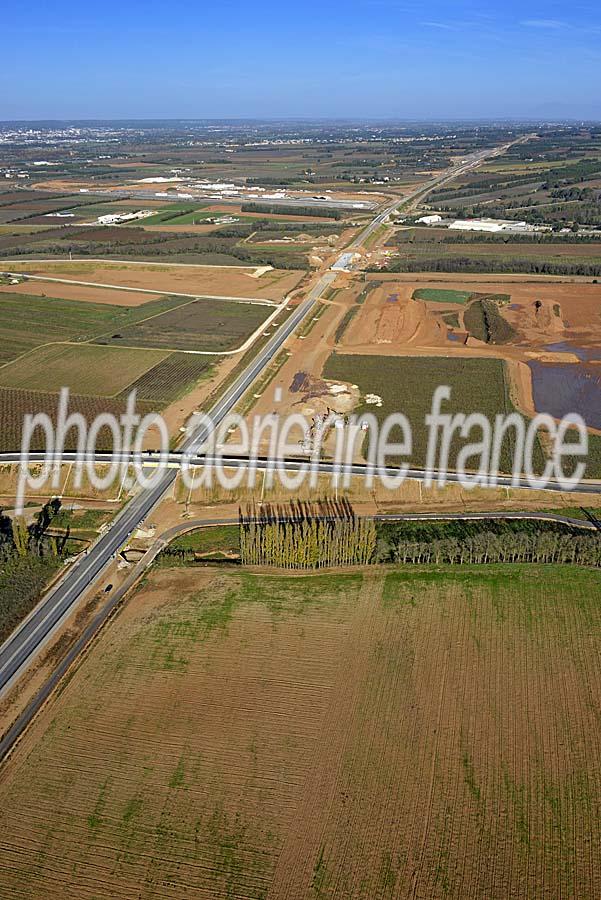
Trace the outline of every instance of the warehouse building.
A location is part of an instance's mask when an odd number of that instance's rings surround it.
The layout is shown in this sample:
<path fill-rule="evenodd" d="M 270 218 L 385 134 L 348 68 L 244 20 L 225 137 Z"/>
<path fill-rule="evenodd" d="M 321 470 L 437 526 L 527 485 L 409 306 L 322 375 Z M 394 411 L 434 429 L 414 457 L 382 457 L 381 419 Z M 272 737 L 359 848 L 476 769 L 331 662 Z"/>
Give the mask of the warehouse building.
<path fill-rule="evenodd" d="M 430 215 L 426 215 L 418 219 L 417 220 L 417 224 L 433 225 L 442 222 L 442 216 L 438 214 L 432 214 Z"/>
<path fill-rule="evenodd" d="M 475 231 L 497 233 L 507 231 L 524 231 L 535 230 L 524 221 L 503 220 L 487 218 L 476 219 L 456 220 L 449 225 L 450 229 L 469 231 Z"/>

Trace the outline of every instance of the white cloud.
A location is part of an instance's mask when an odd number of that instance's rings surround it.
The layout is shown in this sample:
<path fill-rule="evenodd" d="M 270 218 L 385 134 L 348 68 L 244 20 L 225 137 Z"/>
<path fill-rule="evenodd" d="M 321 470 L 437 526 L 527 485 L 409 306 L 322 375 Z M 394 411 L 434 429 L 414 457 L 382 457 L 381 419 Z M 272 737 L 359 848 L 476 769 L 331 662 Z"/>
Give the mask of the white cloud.
<path fill-rule="evenodd" d="M 426 21 L 419 23 L 423 26 L 427 27 L 431 27 L 446 30 L 455 30 L 454 26 L 446 23 L 437 22 L 431 21 Z"/>
<path fill-rule="evenodd" d="M 520 23 L 522 26 L 543 29 L 561 29 L 567 27 L 566 23 L 559 20 L 549 19 L 528 19 L 530 20 L 525 20 Z"/>

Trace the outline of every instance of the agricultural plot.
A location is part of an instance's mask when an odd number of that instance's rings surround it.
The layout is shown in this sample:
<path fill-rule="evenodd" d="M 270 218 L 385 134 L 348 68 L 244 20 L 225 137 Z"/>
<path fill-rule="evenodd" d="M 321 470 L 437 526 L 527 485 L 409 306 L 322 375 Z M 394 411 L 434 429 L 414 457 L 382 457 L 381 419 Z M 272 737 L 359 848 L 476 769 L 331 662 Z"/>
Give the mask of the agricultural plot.
<path fill-rule="evenodd" d="M 20 259 L 63 258 L 129 259 L 139 261 L 161 259 L 178 263 L 224 266 L 270 265 L 271 261 L 265 248 L 252 248 L 243 241 L 252 232 L 253 224 L 237 223 L 224 230 L 208 233 L 192 229 L 160 230 L 160 221 L 156 229 L 146 225 L 147 220 L 141 220 L 135 224 L 98 226 L 92 224 L 88 227 L 82 223 L 76 228 L 65 228 L 55 224 L 54 228 L 40 232 L 0 235 L 0 258 L 10 259 L 16 253 Z M 286 255 L 279 253 L 276 265 L 282 268 L 304 270 L 308 268 L 306 256 L 290 249 Z M 47 225 L 54 220 L 39 217 L 28 221 Z M 164 223 L 177 222 L 177 213 L 173 213 Z M 157 219 L 153 216 L 148 218 L 150 225 Z M 160 213 L 159 218 L 168 214 Z"/>
<path fill-rule="evenodd" d="M 212 374 L 217 360 L 210 352 L 238 346 L 261 325 L 273 310 L 270 306 L 245 304 L 227 300 L 188 301 L 185 297 L 167 297 L 150 300 L 141 305 L 128 307 L 109 303 L 81 302 L 70 299 L 0 291 L 0 415 L 2 423 L 1 448 L 12 451 L 21 445 L 21 434 L 25 413 L 46 412 L 55 420 L 60 388 L 70 387 L 70 411 L 82 410 L 90 422 L 99 412 L 124 411 L 123 399 L 132 389 L 136 388 L 138 411 L 159 410 L 179 399 Z M 194 355 L 172 351 L 187 348 L 209 350 L 208 355 Z M 36 431 L 36 450 L 42 443 L 42 435 Z"/>
<path fill-rule="evenodd" d="M 7 362 L 36 347 L 50 342 L 71 341 L 86 341 L 116 328 L 133 323 L 141 318 L 167 310 L 184 302 L 186 298 L 156 299 L 145 305 L 144 309 L 107 304 L 98 304 L 61 298 L 52 298 L 27 294 L 0 292 L 0 364 Z"/>
<path fill-rule="evenodd" d="M 177 350 L 221 351 L 235 349 L 262 324 L 273 310 L 269 306 L 216 300 L 206 298 L 182 304 L 176 309 L 150 318 L 98 339 L 99 344 L 123 344 L 129 346 L 162 348 Z"/>
<path fill-rule="evenodd" d="M 472 297 L 472 292 L 466 291 L 446 289 L 424 288 L 418 288 L 413 293 L 413 299 L 441 303 L 450 303 L 465 304 Z"/>
<path fill-rule="evenodd" d="M 115 898 L 181 896 L 204 898 L 426 898 L 595 897 L 601 892 L 601 773 L 594 702 L 601 689 L 599 573 L 571 567 L 481 566 L 292 578 L 158 568 L 91 650 L 60 694 L 45 708 L 5 766 L 0 784 L 0 888 L 3 898 Z"/>
<path fill-rule="evenodd" d="M 137 392 L 137 408 L 139 412 L 158 411 L 184 395 L 213 373 L 216 359 L 209 355 L 196 356 L 160 349 L 130 348 L 86 342 L 105 334 L 112 336 L 120 326 L 126 326 L 145 316 L 176 309 L 186 298 L 163 298 L 150 301 L 140 308 L 0 292 L 0 420 L 2 424 L 0 446 L 1 450 L 13 450 L 21 445 L 21 433 L 25 415 L 46 412 L 54 422 L 58 405 L 58 391 L 65 386 L 70 388 L 69 410 L 82 412 L 89 422 L 102 412 L 121 414 L 125 408 L 125 398 L 134 387 Z M 34 436 L 35 449 L 43 449 L 43 436 L 38 429 Z M 269 307 L 256 307 L 265 316 L 271 311 Z M 110 446 L 109 434 L 100 437 Z M 236 305 L 225 300 L 220 306 Z"/>
<path fill-rule="evenodd" d="M 449 272 L 558 274 L 596 276 L 601 275 L 601 243 L 567 243 L 537 242 L 467 241 L 428 243 L 397 244 L 393 238 L 392 245 L 401 250 L 400 254 L 391 258 L 386 267 L 390 272 Z"/>
<path fill-rule="evenodd" d="M 91 336 L 110 326 L 111 318 L 106 309 L 97 310 L 88 304 L 84 305 L 67 301 L 55 300 L 50 302 L 45 298 L 1 292 L 0 297 L 0 362 L 6 362 L 42 343 L 53 341 L 68 340 L 86 336 Z"/>
<path fill-rule="evenodd" d="M 0 421 L 2 425 L 0 432 L 0 450 L 6 452 L 21 448 L 23 423 L 26 415 L 40 413 L 47 414 L 56 428 L 57 411 L 59 395 L 55 393 L 17 389 L 8 389 L 0 388 Z M 69 412 L 81 413 L 89 424 L 100 414 L 113 413 L 118 419 L 126 410 L 125 400 L 94 396 L 86 396 L 75 393 L 69 395 Z M 33 434 L 30 446 L 32 450 L 44 450 L 46 446 L 46 437 L 38 427 Z M 112 449 L 112 434 L 105 428 L 98 433 L 97 449 Z M 71 450 L 76 448 L 77 432 L 72 428 L 66 435 L 65 448 Z M 137 401 L 135 410 L 142 415 L 157 409 L 153 404 Z"/>
<path fill-rule="evenodd" d="M 40 191 L 20 191 L 9 194 L 0 194 L 0 223 L 29 223 L 55 225 L 58 223 L 62 224 L 70 219 L 60 221 L 60 217 L 48 217 L 49 213 L 61 212 L 69 210 L 79 214 L 79 206 L 85 211 L 85 207 L 90 201 L 78 195 L 67 196 L 63 195 L 54 195 Z"/>
<path fill-rule="evenodd" d="M 461 174 L 458 178 L 433 192 L 431 199 L 452 204 L 460 201 L 469 206 L 482 196 L 489 196 L 491 201 L 503 199 L 514 193 L 525 196 L 516 205 L 540 205 L 545 197 L 553 196 L 555 189 L 581 185 L 598 177 L 601 165 L 599 157 L 599 145 L 595 134 L 573 130 L 569 133 L 562 131 L 539 136 L 527 144 L 510 148 L 501 158 L 487 161 L 477 170 Z"/>
<path fill-rule="evenodd" d="M 389 414 L 401 412 L 406 415 L 412 427 L 413 442 L 412 465 L 425 466 L 428 434 L 425 418 L 431 407 L 433 394 L 439 385 L 448 385 L 451 389 L 451 400 L 444 404 L 443 412 L 469 414 L 474 412 L 483 413 L 492 423 L 497 414 L 507 414 L 513 410 L 506 385 L 505 364 L 502 360 L 489 358 L 397 357 L 332 354 L 327 361 L 323 373 L 325 378 L 358 384 L 362 395 L 374 394 L 381 398 L 381 405 L 375 406 L 366 404 L 356 411 L 373 412 L 381 423 Z M 513 440 L 510 432 L 501 457 L 502 471 L 510 471 L 513 458 Z M 449 453 L 449 465 L 453 467 L 459 450 L 465 443 L 454 434 Z"/>
<path fill-rule="evenodd" d="M 87 302 L 113 306 L 132 307 L 159 300 L 157 295 L 140 291 L 128 290 L 124 291 L 117 288 L 91 286 L 41 280 L 34 280 L 28 279 L 16 285 L 0 285 L 0 293 L 4 292 L 49 298 L 72 300 L 79 302 Z"/>
<path fill-rule="evenodd" d="M 166 354 L 161 351 L 113 348 L 109 346 L 53 344 L 41 347 L 0 369 L 0 387 L 36 391 L 58 392 L 64 386 L 83 395 L 111 397 L 119 393 L 164 359 Z"/>
<path fill-rule="evenodd" d="M 125 394 L 135 389 L 140 400 L 149 401 L 161 404 L 168 403 L 178 399 L 194 387 L 200 380 L 204 380 L 212 374 L 216 358 L 206 355 L 196 355 L 181 353 L 170 353 L 154 366 L 142 374 L 139 378 L 128 385 Z"/>
<path fill-rule="evenodd" d="M 203 295 L 244 297 L 280 300 L 296 287 L 301 279 L 303 273 L 274 269 L 256 277 L 256 269 L 254 265 L 226 268 L 198 265 L 172 265 L 165 263 L 152 264 L 119 262 L 54 261 L 50 260 L 42 262 L 11 262 L 10 271 L 47 275 L 112 285 L 158 290 L 166 293 L 175 292 Z"/>

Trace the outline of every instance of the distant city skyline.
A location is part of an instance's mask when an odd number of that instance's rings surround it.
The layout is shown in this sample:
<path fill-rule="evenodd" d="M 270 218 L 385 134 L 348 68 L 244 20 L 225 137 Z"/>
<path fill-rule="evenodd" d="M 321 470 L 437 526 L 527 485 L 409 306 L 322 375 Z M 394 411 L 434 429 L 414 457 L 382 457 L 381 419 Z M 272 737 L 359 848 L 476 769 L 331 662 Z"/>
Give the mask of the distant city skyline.
<path fill-rule="evenodd" d="M 287 8 L 270 0 L 258 4 L 198 5 L 182 0 L 169 4 L 108 1 L 94 8 L 66 0 L 48 6 L 36 0 L 24 7 L 5 9 L 0 70 L 3 86 L 0 120 L 69 119 L 202 118 L 485 119 L 601 119 L 601 11 L 598 4 L 548 0 L 544 2 L 431 2 L 427 8 L 416 0 L 350 0 L 346 4 L 309 0 L 300 7 Z"/>

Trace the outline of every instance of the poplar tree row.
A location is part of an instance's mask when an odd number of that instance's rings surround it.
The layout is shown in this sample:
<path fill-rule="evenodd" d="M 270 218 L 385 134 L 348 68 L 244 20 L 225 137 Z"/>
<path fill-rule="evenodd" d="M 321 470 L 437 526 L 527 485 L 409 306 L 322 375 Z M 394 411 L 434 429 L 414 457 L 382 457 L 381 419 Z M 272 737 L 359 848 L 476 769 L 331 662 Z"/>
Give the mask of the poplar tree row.
<path fill-rule="evenodd" d="M 528 533 L 503 533 L 484 532 L 465 538 L 452 538 L 423 541 L 399 540 L 394 549 L 393 558 L 396 563 L 432 563 L 469 564 L 492 563 L 558 563 L 599 567 L 601 563 L 601 535 L 597 532 L 589 534 L 578 535 L 550 532 Z"/>
<path fill-rule="evenodd" d="M 263 521 L 240 521 L 240 545 L 241 563 L 249 565 L 268 565 L 292 569 L 316 569 L 335 566 L 365 565 L 372 561 L 376 545 L 376 526 L 374 520 L 353 517 L 325 520 L 314 518 L 297 520 Z"/>

